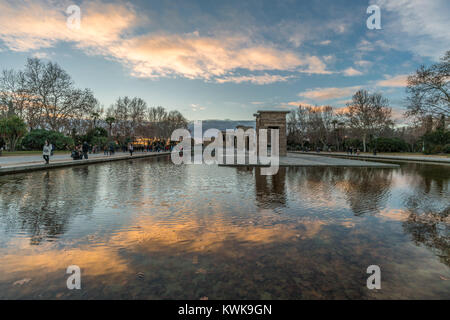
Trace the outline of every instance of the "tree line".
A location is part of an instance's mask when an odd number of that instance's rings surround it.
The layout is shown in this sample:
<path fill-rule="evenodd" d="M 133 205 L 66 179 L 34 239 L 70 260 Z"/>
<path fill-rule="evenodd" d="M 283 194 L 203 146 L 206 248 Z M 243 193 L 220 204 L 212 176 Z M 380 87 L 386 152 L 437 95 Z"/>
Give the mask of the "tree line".
<path fill-rule="evenodd" d="M 43 61 L 37 58 L 29 58 L 23 70 L 3 70 L 0 76 L 0 147 L 5 144 L 12 152 L 19 146 L 29 149 L 36 148 L 46 137 L 57 141 L 58 148 L 68 148 L 84 139 L 100 145 L 113 141 L 123 146 L 137 137 L 152 137 L 167 139 L 175 128 L 186 127 L 189 121 L 177 110 L 168 111 L 162 107 L 149 107 L 143 99 L 136 97 L 120 97 L 106 110 L 95 97 L 91 90 L 76 87 L 70 75 L 56 63 Z M 287 123 L 288 145 L 294 149 L 319 149 L 343 151 L 350 147 L 366 151 L 377 149 L 381 151 L 422 151 L 427 153 L 450 152 L 450 133 L 447 129 L 450 112 L 450 50 L 439 61 L 431 66 L 420 66 L 414 74 L 408 77 L 406 105 L 407 110 L 404 116 L 409 124 L 402 126 L 395 126 L 389 101 L 380 93 L 370 93 L 365 90 L 358 90 L 344 108 L 338 109 L 331 106 L 300 106 L 288 115 Z"/>
<path fill-rule="evenodd" d="M 19 143 L 24 140 L 30 142 L 25 146 L 33 146 L 32 139 L 45 135 L 65 142 L 60 146 L 73 144 L 96 135 L 121 144 L 127 143 L 140 136 L 164 139 L 170 137 L 170 133 L 176 128 L 187 127 L 187 119 L 177 110 L 168 111 L 161 107 L 148 107 L 146 102 L 140 98 L 119 97 L 106 111 L 95 97 L 92 91 L 88 88 L 82 89 L 77 87 L 69 74 L 56 63 L 50 61 L 45 62 L 37 58 L 28 58 L 24 70 L 3 70 L 0 76 L 0 146 L 5 145 L 13 151 L 17 148 Z M 104 143 L 106 139 L 96 139 L 100 143 Z M 25 139 L 25 135 L 31 135 L 30 139 Z M 72 140 L 64 140 L 63 136 Z"/>
<path fill-rule="evenodd" d="M 449 50 L 439 62 L 428 67 L 424 66 L 419 67 L 416 72 L 408 77 L 406 91 L 407 95 L 406 102 L 407 111 L 403 115 L 407 124 L 402 126 L 395 126 L 389 101 L 380 93 L 370 93 L 364 89 L 359 90 L 352 96 L 352 100 L 343 108 L 335 108 L 331 106 L 300 106 L 288 114 L 287 123 L 288 146 L 292 149 L 316 149 L 342 151 L 352 148 L 358 149 L 365 152 L 370 150 L 387 151 L 402 151 L 432 153 L 450 152 L 450 134 L 448 127 L 450 112 L 450 52 Z"/>

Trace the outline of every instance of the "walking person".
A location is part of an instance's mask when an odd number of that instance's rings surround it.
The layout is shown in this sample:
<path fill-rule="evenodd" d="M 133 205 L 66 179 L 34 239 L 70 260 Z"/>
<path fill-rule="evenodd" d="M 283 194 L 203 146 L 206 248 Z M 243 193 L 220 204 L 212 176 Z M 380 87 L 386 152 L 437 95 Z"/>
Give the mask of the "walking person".
<path fill-rule="evenodd" d="M 134 149 L 133 144 L 130 143 L 128 146 L 128 149 L 130 153 L 130 156 L 134 155 L 133 154 Z"/>
<path fill-rule="evenodd" d="M 114 155 L 115 151 L 114 143 L 112 142 L 110 142 L 109 147 L 109 154 L 110 156 Z"/>
<path fill-rule="evenodd" d="M 47 165 L 48 163 L 49 165 L 49 160 L 51 153 L 51 146 L 49 144 L 47 140 L 46 139 L 43 149 L 43 157 Z"/>
<path fill-rule="evenodd" d="M 85 159 L 88 159 L 89 146 L 87 142 L 85 140 L 82 146 L 82 149 L 83 155 Z"/>

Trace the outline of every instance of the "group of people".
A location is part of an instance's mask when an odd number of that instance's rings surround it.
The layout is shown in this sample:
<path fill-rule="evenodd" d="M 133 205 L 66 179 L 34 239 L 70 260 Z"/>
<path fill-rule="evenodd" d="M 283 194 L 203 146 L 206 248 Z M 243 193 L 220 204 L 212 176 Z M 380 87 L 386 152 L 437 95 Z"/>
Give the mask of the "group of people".
<path fill-rule="evenodd" d="M 82 158 L 88 159 L 88 155 L 90 147 L 88 143 L 86 141 L 81 145 L 79 145 L 75 146 L 74 150 L 72 151 L 71 156 L 73 160 L 79 160 L 84 159 Z M 52 144 L 47 140 L 46 140 L 43 147 L 43 158 L 46 164 L 49 164 L 50 158 L 54 154 L 55 146 Z"/>
<path fill-rule="evenodd" d="M 347 153 L 348 155 L 352 155 L 353 154 L 358 155 L 360 154 L 360 150 L 357 148 L 352 147 L 348 147 L 347 149 Z"/>
<path fill-rule="evenodd" d="M 164 142 L 156 141 L 151 144 L 145 145 L 140 145 L 136 147 L 131 143 L 128 144 L 128 146 L 123 146 L 122 149 L 123 152 L 129 152 L 131 157 L 135 151 L 146 152 L 158 152 L 171 151 L 173 147 L 172 143 L 169 145 L 162 143 Z M 85 141 L 83 143 L 78 145 L 73 149 L 71 153 L 71 159 L 76 160 L 88 159 L 89 152 L 96 153 L 98 149 L 96 145 L 92 147 Z M 49 164 L 50 156 L 52 156 L 55 148 L 50 142 L 46 140 L 43 149 L 43 157 L 46 163 Z M 112 141 L 109 145 L 105 145 L 103 149 L 105 155 L 114 155 L 115 151 L 115 145 Z"/>
<path fill-rule="evenodd" d="M 131 157 L 134 151 L 135 150 L 141 152 L 165 152 L 170 151 L 172 150 L 174 145 L 170 143 L 170 145 L 159 142 L 154 142 L 153 144 L 143 145 L 139 145 L 135 147 L 132 143 L 128 144 L 128 152 L 130 152 Z"/>
<path fill-rule="evenodd" d="M 115 147 L 113 142 L 110 142 L 109 145 L 105 145 L 103 149 L 104 153 L 104 155 L 114 155 L 115 151 Z"/>
<path fill-rule="evenodd" d="M 89 144 L 85 141 L 84 141 L 82 145 L 78 145 L 74 147 L 76 148 L 72 151 L 71 156 L 73 160 L 77 160 L 88 159 L 88 155 L 90 148 Z"/>

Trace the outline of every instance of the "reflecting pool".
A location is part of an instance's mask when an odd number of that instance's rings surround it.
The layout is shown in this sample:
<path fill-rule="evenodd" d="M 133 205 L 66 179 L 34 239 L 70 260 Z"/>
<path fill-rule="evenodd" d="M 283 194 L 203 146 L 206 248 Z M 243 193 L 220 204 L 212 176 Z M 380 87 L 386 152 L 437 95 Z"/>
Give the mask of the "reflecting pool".
<path fill-rule="evenodd" d="M 276 176 L 261 176 L 259 169 L 193 165 L 174 166 L 167 157 L 161 157 L 34 172 L 0 177 L 0 299 L 199 299 L 206 296 L 210 299 L 373 299 L 450 298 L 450 166 L 403 164 L 395 169 L 361 168 L 281 168 Z M 371 264 L 381 267 L 381 290 L 370 290 L 366 287 L 367 269 Z M 66 269 L 70 264 L 81 267 L 81 290 L 68 290 Z"/>

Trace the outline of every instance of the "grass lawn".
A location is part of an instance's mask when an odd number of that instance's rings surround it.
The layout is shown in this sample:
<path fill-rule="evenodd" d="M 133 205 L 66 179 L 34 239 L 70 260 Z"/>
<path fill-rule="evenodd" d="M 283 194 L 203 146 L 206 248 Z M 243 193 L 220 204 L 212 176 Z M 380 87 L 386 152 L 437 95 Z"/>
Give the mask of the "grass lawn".
<path fill-rule="evenodd" d="M 2 154 L 2 156 L 29 156 L 38 155 L 42 155 L 42 151 L 17 151 L 11 152 L 7 151 L 3 151 Z M 71 152 L 67 151 L 55 151 L 54 154 L 68 154 Z"/>

